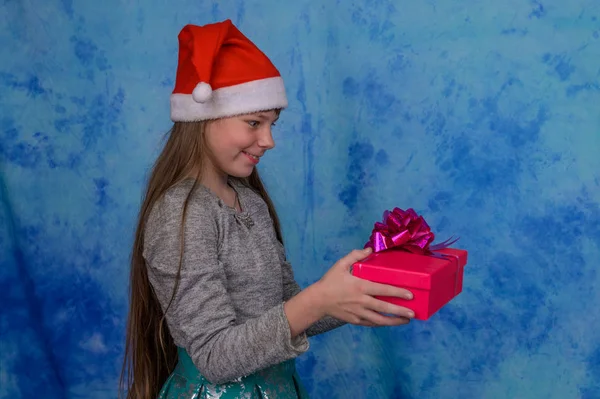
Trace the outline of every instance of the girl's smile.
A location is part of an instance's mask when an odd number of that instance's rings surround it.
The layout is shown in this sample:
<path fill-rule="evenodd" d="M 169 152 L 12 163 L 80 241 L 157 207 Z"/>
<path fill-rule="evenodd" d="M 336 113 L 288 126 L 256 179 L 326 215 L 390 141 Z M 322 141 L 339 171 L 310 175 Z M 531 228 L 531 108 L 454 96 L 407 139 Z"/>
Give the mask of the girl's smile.
<path fill-rule="evenodd" d="M 245 151 L 242 151 L 243 154 L 247 156 L 250 161 L 255 164 L 258 164 L 260 159 L 260 156 L 254 155 L 249 153 Z"/>

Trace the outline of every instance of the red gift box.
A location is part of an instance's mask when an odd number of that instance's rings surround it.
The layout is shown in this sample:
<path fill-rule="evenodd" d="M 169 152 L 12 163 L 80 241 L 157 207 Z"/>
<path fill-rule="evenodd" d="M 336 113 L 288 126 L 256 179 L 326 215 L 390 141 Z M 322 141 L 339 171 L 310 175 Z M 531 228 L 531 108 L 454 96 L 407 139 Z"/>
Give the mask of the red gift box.
<path fill-rule="evenodd" d="M 396 297 L 376 297 L 379 299 L 414 310 L 416 320 L 427 320 L 441 308 L 462 292 L 464 267 L 467 262 L 467 251 L 459 249 L 446 248 L 435 251 L 441 255 L 449 255 L 449 258 L 445 259 L 427 255 L 414 254 L 406 251 L 393 249 L 371 255 L 365 259 L 353 265 L 352 274 L 357 277 L 371 281 L 395 286 L 407 289 L 413 293 L 413 299 L 407 300 Z"/>
<path fill-rule="evenodd" d="M 439 244 L 431 245 L 435 237 L 425 220 L 412 209 L 404 210 L 395 207 L 391 212 L 385 210 L 382 222 L 376 222 L 369 241 L 365 246 L 373 249 L 374 253 L 365 259 L 353 265 L 352 272 L 354 276 L 375 282 L 405 288 L 413 293 L 413 299 L 407 300 L 395 297 L 377 297 L 388 302 L 406 307 L 414 311 L 416 319 L 427 320 L 462 291 L 464 266 L 467 262 L 467 250 L 447 248 L 457 240 L 448 240 Z"/>

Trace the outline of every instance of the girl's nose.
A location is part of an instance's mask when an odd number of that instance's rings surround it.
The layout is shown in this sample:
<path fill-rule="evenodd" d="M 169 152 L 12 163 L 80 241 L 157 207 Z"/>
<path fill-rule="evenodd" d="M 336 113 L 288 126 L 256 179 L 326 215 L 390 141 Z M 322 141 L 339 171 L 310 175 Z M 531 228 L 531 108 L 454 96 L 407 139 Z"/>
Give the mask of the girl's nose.
<path fill-rule="evenodd" d="M 274 139 L 273 139 L 271 130 L 269 127 L 269 129 L 262 133 L 259 137 L 258 144 L 261 148 L 270 149 L 274 147 L 275 145 Z"/>

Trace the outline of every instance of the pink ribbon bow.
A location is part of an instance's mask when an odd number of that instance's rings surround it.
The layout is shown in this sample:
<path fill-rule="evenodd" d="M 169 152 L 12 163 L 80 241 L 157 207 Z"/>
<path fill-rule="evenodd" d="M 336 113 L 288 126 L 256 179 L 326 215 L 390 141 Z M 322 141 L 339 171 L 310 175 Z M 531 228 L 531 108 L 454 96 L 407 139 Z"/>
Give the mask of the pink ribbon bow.
<path fill-rule="evenodd" d="M 370 239 L 366 244 L 364 248 L 370 247 L 375 252 L 379 252 L 393 248 L 406 250 L 413 253 L 425 255 L 430 255 L 435 251 L 441 249 L 446 248 L 458 240 L 453 240 L 449 239 L 439 244 L 431 246 L 435 236 L 426 221 L 411 208 L 405 211 L 395 207 L 391 212 L 386 210 L 383 215 L 383 221 L 375 223 Z"/>

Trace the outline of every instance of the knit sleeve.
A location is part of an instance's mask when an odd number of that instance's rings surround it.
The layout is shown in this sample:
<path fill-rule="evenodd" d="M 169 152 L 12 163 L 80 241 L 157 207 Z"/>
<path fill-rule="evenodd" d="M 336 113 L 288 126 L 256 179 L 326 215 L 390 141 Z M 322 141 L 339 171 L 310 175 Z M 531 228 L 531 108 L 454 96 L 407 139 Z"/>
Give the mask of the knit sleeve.
<path fill-rule="evenodd" d="M 283 302 L 269 310 L 261 316 L 242 323 L 236 322 L 236 314 L 225 285 L 225 272 L 218 256 L 218 231 L 216 218 L 200 204 L 190 202 L 186 217 L 182 264 L 178 289 L 172 301 L 171 296 L 175 285 L 180 256 L 181 204 L 166 197 L 164 203 L 152 214 L 148 223 L 144 251 L 151 283 L 163 308 L 167 308 L 166 319 L 171 333 L 179 337 L 183 346 L 202 375 L 211 382 L 217 384 L 224 383 L 250 374 L 261 369 L 295 357 L 307 350 L 309 346 L 305 333 L 292 340 L 289 324 L 283 309 Z"/>

